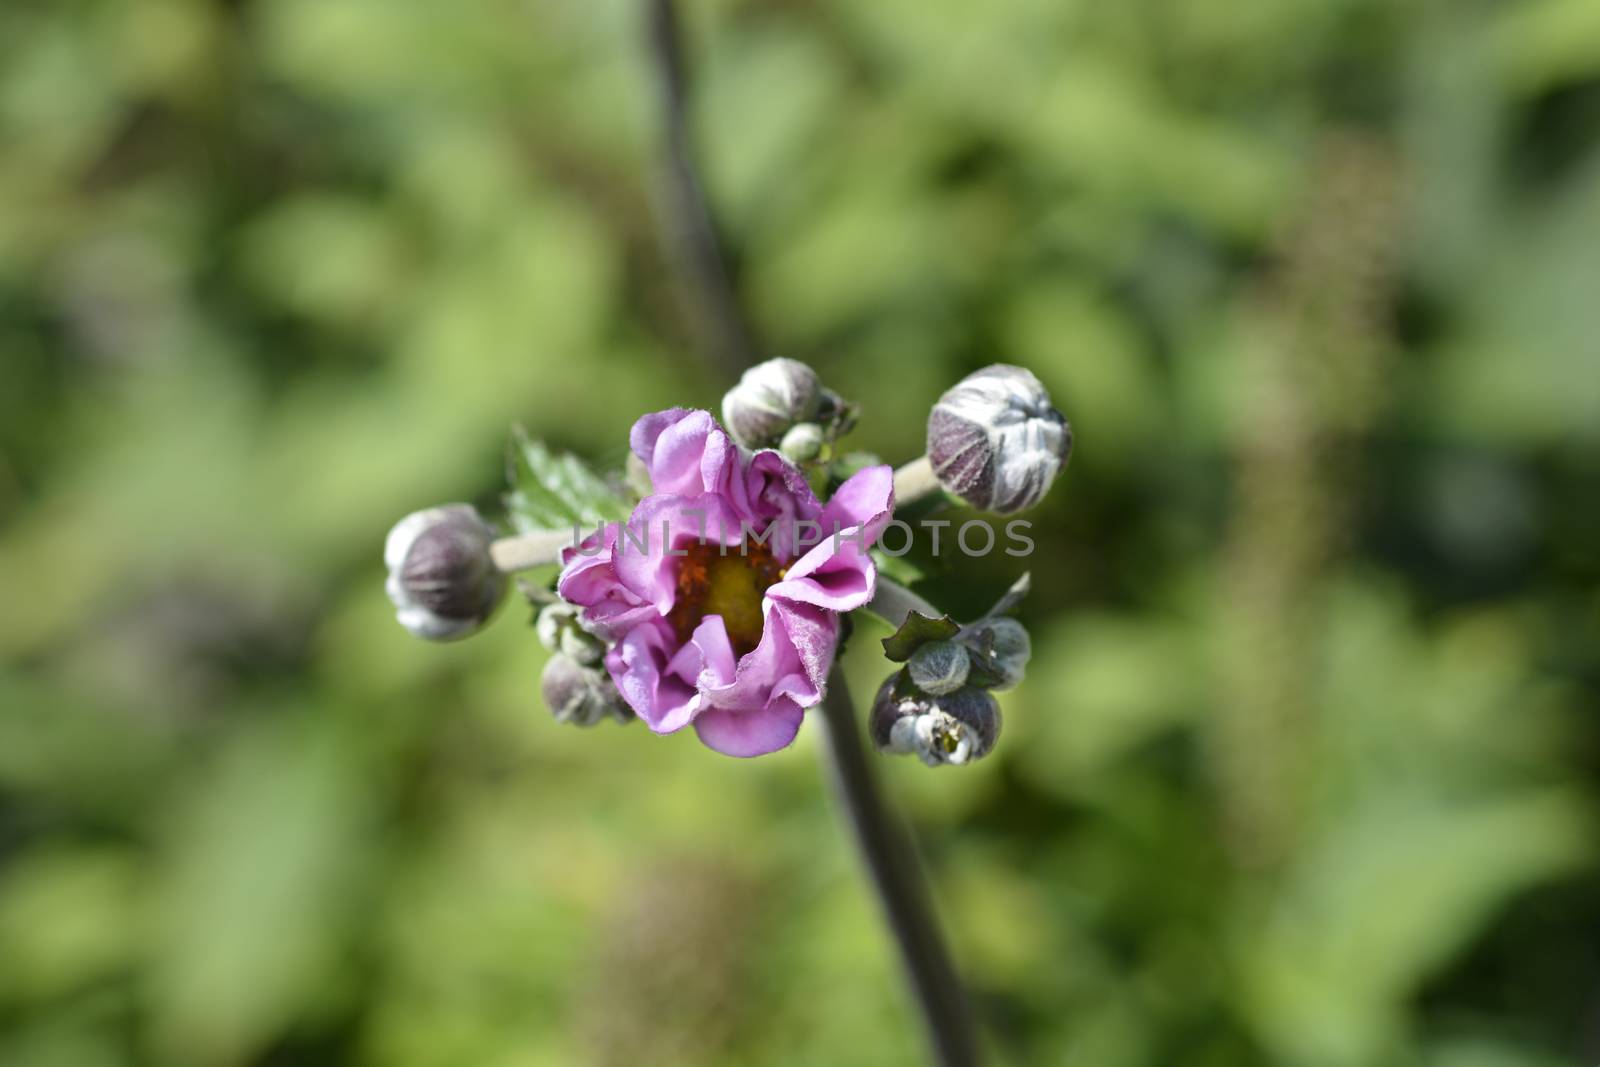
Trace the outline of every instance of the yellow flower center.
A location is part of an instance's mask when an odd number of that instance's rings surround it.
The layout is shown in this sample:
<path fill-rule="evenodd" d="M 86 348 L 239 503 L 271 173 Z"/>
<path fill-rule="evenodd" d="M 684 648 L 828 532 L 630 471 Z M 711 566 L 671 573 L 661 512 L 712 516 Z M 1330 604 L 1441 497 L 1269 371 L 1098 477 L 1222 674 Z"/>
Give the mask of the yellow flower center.
<path fill-rule="evenodd" d="M 698 543 L 686 547 L 678 569 L 676 602 L 668 617 L 680 642 L 687 641 L 706 616 L 717 615 L 721 617 L 736 655 L 742 656 L 758 646 L 763 630 L 762 600 L 766 589 L 781 579 L 785 571 L 764 545 L 745 545 L 742 554 L 740 547 Z"/>

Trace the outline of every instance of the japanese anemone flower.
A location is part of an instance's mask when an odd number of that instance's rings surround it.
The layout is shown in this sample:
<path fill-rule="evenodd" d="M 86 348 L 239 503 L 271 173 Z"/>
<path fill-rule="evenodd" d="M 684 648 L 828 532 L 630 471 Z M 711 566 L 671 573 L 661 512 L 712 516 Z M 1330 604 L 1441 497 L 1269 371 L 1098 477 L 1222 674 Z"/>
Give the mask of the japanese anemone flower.
<path fill-rule="evenodd" d="M 838 646 L 841 613 L 863 606 L 873 595 L 877 575 L 867 550 L 893 515 L 893 476 L 888 465 L 863 469 L 841 485 L 825 506 L 818 501 L 800 470 L 775 451 L 742 452 L 706 411 L 674 409 L 644 416 L 632 427 L 630 445 L 649 473 L 652 489 L 625 524 L 611 524 L 563 553 L 558 594 L 580 608 L 583 627 L 612 643 L 604 662 L 624 699 L 654 732 L 666 734 L 693 725 L 702 743 L 727 755 L 750 757 L 782 749 L 795 738 L 806 709 L 819 703 Z"/>

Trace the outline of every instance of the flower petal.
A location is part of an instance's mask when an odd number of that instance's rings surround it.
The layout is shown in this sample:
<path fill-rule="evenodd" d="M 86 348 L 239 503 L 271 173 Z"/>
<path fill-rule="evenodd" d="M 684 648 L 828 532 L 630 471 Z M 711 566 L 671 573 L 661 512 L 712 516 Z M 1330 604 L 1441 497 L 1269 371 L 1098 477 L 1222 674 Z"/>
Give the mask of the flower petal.
<path fill-rule="evenodd" d="M 773 613 L 780 621 L 792 647 L 799 659 L 802 673 L 808 682 L 804 688 L 792 688 L 788 690 L 804 706 L 810 707 L 820 701 L 837 652 L 840 625 L 836 615 L 814 607 L 773 601 Z"/>
<path fill-rule="evenodd" d="M 656 494 L 691 495 L 719 491 L 727 487 L 737 472 L 739 457 L 737 449 L 707 411 L 676 408 L 641 416 L 630 433 L 630 445 L 649 473 Z"/>
<path fill-rule="evenodd" d="M 664 616 L 675 604 L 677 567 L 685 545 L 702 542 L 737 545 L 741 526 L 720 495 L 708 493 L 695 496 L 654 495 L 643 500 L 635 509 L 612 549 L 613 566 L 619 581 L 643 602 L 651 603 Z"/>
<path fill-rule="evenodd" d="M 791 560 L 800 554 L 799 537 L 807 536 L 813 545 L 822 527 L 820 520 L 822 509 L 802 471 L 777 451 L 763 450 L 751 456 L 742 482 L 746 495 L 741 504 L 753 528 L 761 532 L 774 556 L 783 561 Z"/>
<path fill-rule="evenodd" d="M 737 658 L 721 615 L 709 615 L 698 626 L 691 637 L 690 645 L 698 651 L 699 663 L 695 677 L 698 686 L 703 690 L 709 687 L 724 685 L 732 681 L 736 674 Z"/>
<path fill-rule="evenodd" d="M 792 699 L 780 697 L 759 711 L 738 712 L 715 708 L 708 709 L 694 721 L 696 733 L 706 746 L 725 755 L 748 758 L 770 753 L 788 746 L 795 738 L 803 721 L 804 709 Z"/>
<path fill-rule="evenodd" d="M 673 654 L 671 629 L 663 619 L 633 627 L 606 655 L 606 667 L 623 698 L 653 732 L 671 733 L 687 725 L 701 708 L 703 701 L 694 684 L 668 670 L 669 661 Z"/>
<path fill-rule="evenodd" d="M 825 534 L 830 534 L 836 529 L 843 530 L 858 526 L 865 527 L 868 547 L 875 541 L 892 515 L 894 506 L 893 471 L 887 464 L 862 469 L 841 484 L 823 510 L 821 519 Z"/>
<path fill-rule="evenodd" d="M 752 711 L 764 708 L 777 695 L 789 696 L 805 708 L 818 702 L 837 647 L 838 623 L 835 616 L 815 608 L 768 600 L 764 604 L 765 617 L 763 635 L 757 647 L 740 659 L 732 679 L 724 685 L 701 687 L 710 706 L 735 711 Z"/>
<path fill-rule="evenodd" d="M 606 639 L 614 639 L 641 622 L 658 614 L 650 603 L 638 596 L 621 582 L 613 567 L 612 554 L 619 524 L 608 524 L 605 528 L 588 536 L 577 546 L 564 549 L 562 555 L 564 567 L 557 584 L 557 592 L 566 601 L 584 608 L 581 619 L 585 628 Z"/>
<path fill-rule="evenodd" d="M 795 604 L 807 604 L 835 612 L 849 611 L 867 604 L 875 591 L 876 570 L 867 551 L 892 516 L 893 498 L 893 470 L 886 465 L 864 469 L 843 483 L 822 512 L 823 540 L 788 568 L 784 581 L 769 588 L 766 595 Z"/>

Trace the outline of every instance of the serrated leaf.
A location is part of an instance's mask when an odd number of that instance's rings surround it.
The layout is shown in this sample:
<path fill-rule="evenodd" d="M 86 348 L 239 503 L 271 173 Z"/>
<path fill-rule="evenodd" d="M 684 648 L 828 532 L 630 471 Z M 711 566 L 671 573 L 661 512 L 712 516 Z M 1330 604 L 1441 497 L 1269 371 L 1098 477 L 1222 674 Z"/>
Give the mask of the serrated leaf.
<path fill-rule="evenodd" d="M 882 640 L 886 658 L 896 662 L 906 662 L 917 649 L 930 641 L 947 640 L 955 636 L 960 630 L 960 626 L 947 615 L 936 619 L 911 611 L 895 634 Z"/>
<path fill-rule="evenodd" d="M 508 459 L 508 478 L 510 489 L 504 499 L 510 523 L 520 532 L 594 526 L 627 518 L 631 508 L 622 494 L 575 456 L 568 453 L 554 453 L 540 441 L 529 436 L 523 428 L 515 426 Z"/>

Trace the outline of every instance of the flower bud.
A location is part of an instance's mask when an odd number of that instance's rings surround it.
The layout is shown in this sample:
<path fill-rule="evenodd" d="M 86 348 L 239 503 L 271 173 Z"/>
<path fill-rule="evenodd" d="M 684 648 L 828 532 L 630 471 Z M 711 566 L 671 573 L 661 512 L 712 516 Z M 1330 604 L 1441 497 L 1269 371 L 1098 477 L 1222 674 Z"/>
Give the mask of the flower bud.
<path fill-rule="evenodd" d="M 912 683 L 924 693 L 937 696 L 956 692 L 966 683 L 971 661 L 965 647 L 953 641 L 934 641 L 921 645 L 906 662 Z"/>
<path fill-rule="evenodd" d="M 830 441 L 845 436 L 854 429 L 859 415 L 859 405 L 846 400 L 832 389 L 822 388 L 816 420 L 824 429 L 825 435 Z"/>
<path fill-rule="evenodd" d="M 633 712 L 623 700 L 614 683 L 603 668 L 587 667 L 558 652 L 546 664 L 540 682 L 543 699 L 557 722 L 591 727 L 609 716 L 624 723 L 633 717 Z"/>
<path fill-rule="evenodd" d="M 489 552 L 494 533 L 470 505 L 454 504 L 413 512 L 394 526 L 386 540 L 384 556 L 388 572 L 386 590 L 397 611 L 399 622 L 415 635 L 430 640 L 452 640 L 472 634 L 488 620 L 506 588 L 506 577 L 494 565 Z"/>
<path fill-rule="evenodd" d="M 724 425 L 736 441 L 745 448 L 756 449 L 776 446 L 794 424 L 812 420 L 817 414 L 823 388 L 811 367 L 794 360 L 777 357 L 746 370 L 737 385 L 725 394 L 722 408 Z"/>
<path fill-rule="evenodd" d="M 814 461 L 821 455 L 826 439 L 822 427 L 815 423 L 806 422 L 796 424 L 785 433 L 778 450 L 788 459 L 797 464 L 802 464 Z"/>
<path fill-rule="evenodd" d="M 1008 514 L 1028 509 L 1040 501 L 1069 457 L 1072 444 L 1071 427 L 1053 406 L 1042 384 L 1029 370 L 999 363 L 969 375 L 940 398 L 928 420 L 927 455 L 935 475 L 945 488 L 979 509 Z"/>
<path fill-rule="evenodd" d="M 1004 615 L 985 619 L 972 625 L 962 635 L 961 639 L 973 652 L 975 658 L 1000 680 L 990 687 L 995 690 L 1006 690 L 1014 687 L 1022 682 L 1031 654 L 1031 640 L 1025 627 L 1015 619 Z"/>
<path fill-rule="evenodd" d="M 983 757 L 992 749 L 1000 733 L 1001 719 L 998 703 L 987 691 L 967 686 L 947 695 L 933 696 L 914 692 L 896 696 L 899 674 L 890 677 L 879 690 L 869 720 L 869 734 L 880 751 L 897 754 L 915 754 L 928 766 L 965 764 Z"/>
<path fill-rule="evenodd" d="M 577 607 L 559 600 L 544 606 L 537 616 L 535 628 L 541 644 L 550 651 L 564 654 L 583 666 L 593 667 L 601 663 L 605 649 L 604 642 L 581 628 Z"/>

